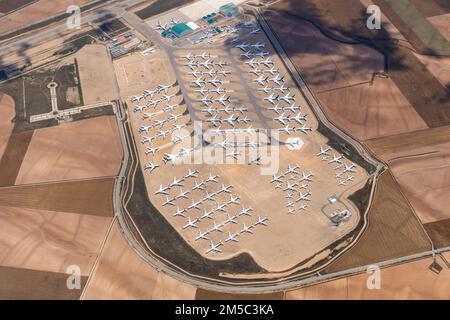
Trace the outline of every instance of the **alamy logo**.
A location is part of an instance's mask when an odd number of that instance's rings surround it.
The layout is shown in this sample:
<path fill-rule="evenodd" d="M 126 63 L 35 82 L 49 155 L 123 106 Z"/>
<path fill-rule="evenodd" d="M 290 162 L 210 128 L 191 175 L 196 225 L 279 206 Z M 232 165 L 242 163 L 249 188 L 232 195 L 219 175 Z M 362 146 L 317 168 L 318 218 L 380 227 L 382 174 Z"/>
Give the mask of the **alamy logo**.
<path fill-rule="evenodd" d="M 66 25 L 68 29 L 80 29 L 81 27 L 81 11 L 79 6 L 75 5 L 69 5 L 66 11 L 67 14 L 72 14 L 67 18 Z"/>
<path fill-rule="evenodd" d="M 367 274 L 371 274 L 370 275 L 367 280 L 366 284 L 368 289 L 371 290 L 378 289 L 376 290 L 381 289 L 381 271 L 378 265 L 369 265 L 367 268 Z"/>
<path fill-rule="evenodd" d="M 70 275 L 69 276 L 66 281 L 66 285 L 69 290 L 80 290 L 81 288 L 81 270 L 79 266 L 75 265 L 71 265 L 67 267 L 66 273 Z"/>
<path fill-rule="evenodd" d="M 381 29 L 381 12 L 380 8 L 376 5 L 369 5 L 367 8 L 366 13 L 370 15 L 367 20 L 366 25 L 368 29 L 372 30 L 377 29 L 377 30 Z"/>

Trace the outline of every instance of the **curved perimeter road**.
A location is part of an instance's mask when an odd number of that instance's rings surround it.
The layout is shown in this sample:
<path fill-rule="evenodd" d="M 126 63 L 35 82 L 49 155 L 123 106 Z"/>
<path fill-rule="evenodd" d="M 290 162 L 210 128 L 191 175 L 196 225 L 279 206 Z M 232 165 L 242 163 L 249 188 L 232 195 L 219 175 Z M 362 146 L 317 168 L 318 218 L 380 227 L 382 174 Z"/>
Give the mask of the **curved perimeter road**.
<path fill-rule="evenodd" d="M 326 275 L 315 274 L 305 279 L 281 281 L 279 283 L 266 285 L 262 283 L 254 286 L 230 285 L 215 284 L 213 279 L 209 281 L 200 279 L 189 275 L 169 266 L 153 255 L 138 242 L 128 229 L 124 216 L 122 204 L 122 189 L 125 185 L 126 174 L 130 159 L 129 148 L 133 149 L 128 144 L 124 127 L 127 119 L 120 103 L 117 107 L 117 118 L 124 151 L 124 158 L 120 173 L 115 185 L 114 196 L 114 209 L 124 236 L 140 256 L 151 264 L 158 270 L 184 282 L 210 290 L 235 293 L 256 293 L 280 291 L 296 288 L 349 276 L 368 271 L 368 265 Z M 376 159 L 357 141 L 334 125 L 326 116 L 317 100 L 312 93 L 304 80 L 290 60 L 267 23 L 257 10 L 253 10 L 258 21 L 289 70 L 301 90 L 323 124 L 329 128 L 343 139 L 351 144 L 368 162 L 373 164 L 376 168 L 371 197 L 378 176 L 385 167 Z M 380 262 L 375 265 L 385 267 L 423 258 L 443 252 L 450 251 L 450 247 L 438 249 Z M 155 40 L 155 32 L 137 20 L 130 14 L 125 14 L 124 18 L 131 24 L 138 27 L 139 31 L 151 40 Z M 161 46 L 167 49 L 174 49 L 166 45 Z M 161 45 L 161 41 L 157 41 Z"/>

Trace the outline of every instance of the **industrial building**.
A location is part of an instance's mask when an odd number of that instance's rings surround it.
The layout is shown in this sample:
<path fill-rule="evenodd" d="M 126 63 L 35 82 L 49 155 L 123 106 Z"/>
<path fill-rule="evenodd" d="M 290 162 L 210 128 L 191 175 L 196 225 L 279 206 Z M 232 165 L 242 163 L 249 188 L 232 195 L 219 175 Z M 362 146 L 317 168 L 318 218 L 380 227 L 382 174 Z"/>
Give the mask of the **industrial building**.
<path fill-rule="evenodd" d="M 239 8 L 233 3 L 229 3 L 222 6 L 221 6 L 219 10 L 222 15 L 226 17 L 232 17 L 236 16 L 240 14 Z"/>

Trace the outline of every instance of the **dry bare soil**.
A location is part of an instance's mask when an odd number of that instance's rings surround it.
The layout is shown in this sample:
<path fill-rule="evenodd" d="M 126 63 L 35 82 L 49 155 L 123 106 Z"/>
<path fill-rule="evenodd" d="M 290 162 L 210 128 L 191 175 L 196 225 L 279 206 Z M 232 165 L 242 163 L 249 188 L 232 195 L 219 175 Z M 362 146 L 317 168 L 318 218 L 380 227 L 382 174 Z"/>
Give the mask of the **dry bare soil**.
<path fill-rule="evenodd" d="M 303 18 L 313 22 L 329 35 L 331 29 L 337 30 L 346 37 L 368 45 L 382 53 L 388 57 L 387 70 L 389 76 L 409 103 L 423 120 L 428 127 L 436 127 L 450 124 L 450 94 L 434 76 L 422 65 L 418 59 L 408 47 L 399 45 L 397 41 L 385 41 L 390 38 L 390 34 L 384 29 L 373 31 L 366 28 L 366 21 L 365 8 L 359 0 L 282 0 L 271 6 L 270 8 L 285 16 L 295 17 L 296 19 Z M 397 17 L 387 15 L 394 25 L 403 33 L 401 26 Z M 292 57 L 297 51 L 289 53 Z M 285 38 L 281 32 L 280 38 Z M 377 4 L 381 1 L 373 1 Z M 354 109 L 354 113 L 359 112 Z"/>
<path fill-rule="evenodd" d="M 36 130 L 22 163 L 15 183 L 16 185 L 56 181 L 116 176 L 118 173 L 122 157 L 122 149 L 115 116 L 103 116 L 80 121 L 72 122 L 52 127 Z"/>
<path fill-rule="evenodd" d="M 397 258 L 427 251 L 431 249 L 431 243 L 409 204 L 401 192 L 399 186 L 388 170 L 380 176 L 371 207 L 368 216 L 369 221 L 368 226 L 357 243 L 328 267 L 324 271 L 324 273 L 331 273 L 356 267 L 363 266 L 387 260 Z"/>

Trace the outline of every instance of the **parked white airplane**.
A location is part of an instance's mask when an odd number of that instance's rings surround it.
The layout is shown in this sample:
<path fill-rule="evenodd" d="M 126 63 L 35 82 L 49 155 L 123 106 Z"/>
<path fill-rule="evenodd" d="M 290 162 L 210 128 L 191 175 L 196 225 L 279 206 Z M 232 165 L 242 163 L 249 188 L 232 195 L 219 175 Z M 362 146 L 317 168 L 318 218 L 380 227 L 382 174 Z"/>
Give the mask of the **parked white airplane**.
<path fill-rule="evenodd" d="M 165 92 L 163 93 L 167 94 L 168 89 L 172 86 L 170 85 L 159 85 L 158 88 L 159 92 Z"/>
<path fill-rule="evenodd" d="M 161 24 L 160 21 L 158 21 L 155 27 L 156 30 L 162 30 L 162 31 L 166 30 L 166 26 L 168 25 L 164 24 Z"/>
<path fill-rule="evenodd" d="M 285 102 L 290 104 L 291 102 L 291 101 L 295 100 L 295 95 L 290 96 L 290 92 L 289 92 L 284 96 L 279 97 L 280 102 L 281 101 L 285 101 Z"/>
<path fill-rule="evenodd" d="M 357 171 L 354 168 L 356 167 L 355 164 L 351 164 L 351 165 L 344 164 L 345 168 L 343 171 L 343 173 L 350 172 L 354 173 Z"/>
<path fill-rule="evenodd" d="M 218 203 L 214 209 L 214 211 L 217 211 L 226 212 L 225 208 L 229 205 L 225 203 L 224 204 L 220 204 Z M 217 193 L 219 193 L 218 191 Z"/>
<path fill-rule="evenodd" d="M 237 222 L 235 221 L 237 218 L 237 216 L 235 215 L 230 216 L 230 214 L 227 214 L 227 218 L 224 222 L 223 224 L 226 225 L 227 223 L 230 224 L 230 223 L 233 224 L 237 224 Z"/>
<path fill-rule="evenodd" d="M 281 85 L 284 81 L 284 76 L 281 76 L 278 74 L 273 77 L 268 79 L 268 80 L 273 82 L 277 84 L 277 85 Z"/>
<path fill-rule="evenodd" d="M 219 253 L 222 251 L 218 248 L 224 243 L 220 242 L 216 244 L 212 243 L 214 242 L 212 241 L 211 240 L 210 247 L 207 251 L 206 249 L 206 254 L 210 254 L 208 253 L 213 252 Z"/>
<path fill-rule="evenodd" d="M 183 143 L 185 139 L 186 139 L 191 136 L 188 134 L 184 136 L 175 136 L 172 141 L 172 142 L 176 143 L 181 142 Z"/>
<path fill-rule="evenodd" d="M 159 90 L 155 89 L 152 89 L 154 90 L 145 90 L 143 91 L 144 95 L 144 97 L 148 97 L 153 98 L 153 97 L 157 92 Z"/>
<path fill-rule="evenodd" d="M 186 212 L 186 209 L 179 209 L 179 207 L 177 207 L 177 211 L 173 214 L 174 217 L 179 216 L 185 217 L 184 213 Z"/>
<path fill-rule="evenodd" d="M 335 154 L 333 154 L 333 159 L 330 160 L 329 163 L 342 163 L 342 161 L 340 160 L 343 156 L 342 155 L 338 156 Z"/>
<path fill-rule="evenodd" d="M 227 75 L 231 74 L 231 71 L 227 70 L 220 70 L 216 71 L 217 76 L 218 75 L 222 75 L 226 77 Z"/>
<path fill-rule="evenodd" d="M 145 154 L 149 155 L 148 154 L 156 155 L 155 154 L 159 149 L 158 147 L 150 148 L 152 147 L 147 147 L 147 149 L 145 153 Z"/>
<path fill-rule="evenodd" d="M 282 190 L 285 191 L 294 191 L 294 192 L 296 191 L 295 187 L 297 186 L 297 183 L 295 182 L 291 184 L 290 182 L 287 182 L 287 186 Z"/>
<path fill-rule="evenodd" d="M 158 115 L 159 112 L 155 112 L 151 113 L 147 112 L 148 113 L 144 113 L 143 118 L 142 116 L 143 120 L 146 119 L 151 119 L 155 116 Z"/>
<path fill-rule="evenodd" d="M 250 216 L 251 216 L 250 210 L 251 212 L 252 210 L 252 208 L 251 207 L 247 208 L 242 207 L 242 210 L 238 213 L 236 214 L 239 216 L 243 215 Z"/>
<path fill-rule="evenodd" d="M 204 213 L 202 214 L 200 218 L 203 219 L 207 218 L 208 219 L 213 219 L 212 214 L 213 216 L 214 210 L 206 211 L 208 210 L 204 209 Z"/>
<path fill-rule="evenodd" d="M 214 224 L 213 228 L 212 226 L 210 230 L 211 233 L 216 231 L 219 232 L 223 232 L 222 226 L 224 225 L 221 223 L 217 224 L 215 221 L 213 222 Z"/>
<path fill-rule="evenodd" d="M 192 70 L 196 69 L 197 67 L 198 69 L 199 64 L 196 62 L 192 60 L 185 64 L 184 65 L 188 67 Z"/>
<path fill-rule="evenodd" d="M 207 178 L 206 182 L 213 182 L 217 183 L 218 181 L 217 182 L 218 175 L 213 175 L 210 173 L 208 178 Z"/>
<path fill-rule="evenodd" d="M 231 115 L 227 118 L 223 119 L 223 121 L 228 123 L 232 126 L 234 127 L 235 125 L 234 123 L 238 121 L 238 117 L 235 117 L 233 113 L 232 115 Z"/>
<path fill-rule="evenodd" d="M 209 106 L 209 107 L 205 109 L 206 108 L 201 109 L 201 112 L 205 112 L 209 114 L 211 116 L 214 114 L 212 113 L 217 113 L 218 111 L 215 107 L 214 109 L 212 105 Z"/>
<path fill-rule="evenodd" d="M 289 88 L 285 87 L 284 84 L 279 87 L 278 88 L 274 88 L 274 90 L 277 90 L 283 93 L 286 93 L 284 92 L 289 91 Z"/>
<path fill-rule="evenodd" d="M 175 206 L 173 205 L 175 205 L 174 202 L 175 199 L 170 199 L 167 195 L 166 197 L 166 201 L 162 203 L 162 206 L 169 205 Z"/>
<path fill-rule="evenodd" d="M 299 193 L 299 199 L 298 197 L 297 202 L 300 201 L 310 201 L 310 198 L 307 197 L 312 194 L 308 191 L 304 193 L 300 192 Z"/>
<path fill-rule="evenodd" d="M 297 131 L 301 131 L 301 132 L 306 134 L 310 131 L 312 131 L 312 128 L 310 127 L 305 126 L 307 125 L 303 125 L 300 127 L 298 127 L 293 130 Z"/>
<path fill-rule="evenodd" d="M 195 57 L 201 58 L 205 60 L 214 57 L 211 54 L 203 52 L 204 53 L 195 55 Z"/>
<path fill-rule="evenodd" d="M 196 241 L 199 240 L 209 240 L 206 236 L 210 233 L 207 231 L 203 232 L 202 233 L 200 229 L 199 232 L 195 239 Z"/>
<path fill-rule="evenodd" d="M 130 100 L 132 102 L 140 102 L 140 100 L 144 99 L 144 95 L 137 95 L 133 96 Z"/>
<path fill-rule="evenodd" d="M 215 78 L 207 80 L 207 83 L 211 83 L 213 86 L 217 87 L 217 85 L 222 84 L 222 81 L 216 77 Z"/>
<path fill-rule="evenodd" d="M 279 107 L 278 103 L 277 105 L 270 107 L 269 107 L 265 109 L 270 110 L 276 112 L 278 115 L 279 113 L 279 111 L 284 109 L 281 107 Z"/>
<path fill-rule="evenodd" d="M 185 55 L 180 56 L 183 58 L 188 59 L 186 60 L 191 60 L 195 58 L 195 55 L 191 53 L 189 53 Z"/>
<path fill-rule="evenodd" d="M 146 48 L 145 50 L 141 51 L 141 54 L 146 55 L 151 54 L 155 52 L 155 48 L 153 47 L 149 47 L 151 48 Z"/>
<path fill-rule="evenodd" d="M 252 51 L 248 51 L 244 53 L 239 54 L 241 55 L 239 56 L 244 57 L 248 59 L 255 57 L 255 53 L 250 52 Z"/>
<path fill-rule="evenodd" d="M 236 238 L 240 235 L 238 233 L 230 234 L 232 233 L 228 232 L 228 236 L 225 240 L 225 242 L 234 241 L 234 242 L 238 242 L 239 240 Z"/>
<path fill-rule="evenodd" d="M 171 101 L 169 100 L 177 95 L 175 94 L 173 94 L 169 95 L 165 94 L 161 100 L 166 100 L 167 102 Z"/>
<path fill-rule="evenodd" d="M 177 199 L 181 198 L 188 199 L 188 194 L 191 192 L 187 191 L 180 190 L 180 193 L 174 198 Z"/>
<path fill-rule="evenodd" d="M 288 134 L 289 136 L 291 132 L 295 131 L 295 128 L 291 128 L 289 125 L 289 124 L 285 126 L 285 127 L 277 129 L 280 131 L 282 131 Z"/>
<path fill-rule="evenodd" d="M 135 105 L 134 109 L 132 110 L 135 112 L 139 112 L 137 111 L 141 112 L 146 108 L 148 107 L 145 105 Z"/>
<path fill-rule="evenodd" d="M 184 178 L 176 179 L 178 178 L 174 177 L 172 182 L 170 183 L 170 187 L 174 187 L 177 186 L 181 187 L 183 186 L 182 182 L 184 181 Z"/>
<path fill-rule="evenodd" d="M 184 124 L 179 125 L 175 124 L 171 127 L 173 128 L 169 131 L 174 132 L 179 131 L 187 126 L 188 125 Z"/>
<path fill-rule="evenodd" d="M 154 164 L 151 162 L 145 166 L 144 169 L 145 170 L 150 170 L 150 172 L 151 172 L 157 168 L 158 167 L 160 166 L 158 164 Z"/>
<path fill-rule="evenodd" d="M 286 125 L 286 121 L 289 121 L 289 117 L 285 116 L 285 115 L 284 111 L 282 114 L 274 118 L 274 120 L 278 121 L 279 122 L 284 125 Z"/>
<path fill-rule="evenodd" d="M 286 172 L 284 173 L 286 174 L 290 174 L 288 173 L 294 174 L 298 174 L 298 172 L 296 170 L 300 167 L 297 165 L 292 166 L 291 164 L 288 164 L 288 168 Z"/>
<path fill-rule="evenodd" d="M 268 217 L 262 217 L 258 216 L 258 220 L 256 221 L 254 225 L 256 226 L 257 225 L 262 225 L 267 226 Z"/>
<path fill-rule="evenodd" d="M 191 220 L 191 217 L 188 217 L 188 221 L 183 227 L 183 229 L 190 228 L 188 227 L 194 228 L 198 228 L 198 225 L 196 224 L 198 221 L 198 219 Z"/>
<path fill-rule="evenodd" d="M 306 210 L 307 206 L 306 204 L 302 204 L 299 208 L 301 210 Z"/>
<path fill-rule="evenodd" d="M 160 194 L 168 195 L 168 194 L 167 190 L 171 189 L 169 188 L 171 187 L 167 186 L 160 185 L 159 189 L 155 192 L 155 195 Z"/>
<path fill-rule="evenodd" d="M 244 63 L 252 67 L 253 68 L 254 68 L 259 64 L 258 61 L 257 62 L 254 58 L 250 60 L 245 62 Z"/>
<path fill-rule="evenodd" d="M 302 183 L 299 185 L 299 189 L 303 189 L 307 190 L 308 188 L 308 184 Z"/>
<path fill-rule="evenodd" d="M 174 165 L 176 160 L 178 157 L 177 153 L 176 155 L 172 154 L 165 153 L 163 157 L 163 161 L 166 163 L 170 161 L 171 163 L 172 161 L 172 165 Z"/>
<path fill-rule="evenodd" d="M 195 201 L 193 198 L 191 204 L 187 207 L 188 211 L 190 209 L 196 209 L 200 210 L 200 207 L 199 206 L 202 202 L 202 200 Z"/>
<path fill-rule="evenodd" d="M 247 226 L 244 222 L 243 227 L 239 232 L 240 233 L 248 233 L 252 234 L 253 232 L 252 233 L 251 228 L 253 228 L 253 225 L 251 225 Z"/>
<path fill-rule="evenodd" d="M 278 176 L 275 174 L 273 174 L 273 179 L 269 182 L 272 183 L 281 183 L 284 182 L 280 179 L 285 175 L 278 175 Z"/>
<path fill-rule="evenodd" d="M 258 42 L 256 43 L 251 45 L 251 47 L 252 47 L 259 50 L 260 49 L 264 48 L 265 46 L 265 44 L 260 42 Z"/>
<path fill-rule="evenodd" d="M 188 169 L 188 173 L 184 176 L 185 179 L 189 178 L 193 177 L 191 178 L 196 178 L 199 172 L 198 170 L 194 170 Z"/>
<path fill-rule="evenodd" d="M 203 80 L 203 79 L 199 77 L 200 78 L 198 78 L 195 80 L 190 82 L 195 84 L 199 87 L 204 87 L 202 86 L 206 84 L 205 80 Z"/>
<path fill-rule="evenodd" d="M 200 63 L 199 66 L 201 66 L 209 70 L 212 66 L 213 65 L 211 61 L 209 60 L 211 59 L 207 59 L 206 61 Z"/>
<path fill-rule="evenodd" d="M 225 102 L 229 102 L 230 97 L 228 96 L 227 98 L 225 94 L 223 95 L 222 96 L 218 98 L 213 100 L 215 102 L 217 102 L 225 106 Z"/>
<path fill-rule="evenodd" d="M 306 121 L 306 115 L 301 115 L 301 113 L 299 113 L 294 116 L 295 117 L 290 117 L 290 119 L 295 121 L 300 124 L 303 124 L 303 121 Z"/>
<path fill-rule="evenodd" d="M 235 196 L 235 197 L 232 195 L 230 195 L 230 198 L 227 203 L 228 205 L 233 204 L 239 204 L 238 199 L 239 201 L 239 196 Z"/>
<path fill-rule="evenodd" d="M 268 66 L 273 65 L 273 61 L 269 59 L 269 57 L 266 58 L 266 59 L 258 61 L 257 64 L 260 65 L 262 64 L 263 65 L 267 67 L 270 67 Z"/>
<path fill-rule="evenodd" d="M 313 174 L 312 172 L 308 173 L 308 174 L 303 171 L 302 174 L 301 179 L 300 177 L 300 182 L 305 181 L 310 181 L 311 183 Z"/>
<path fill-rule="evenodd" d="M 206 194 L 202 199 L 202 201 L 208 201 L 206 200 L 213 201 L 214 201 L 214 197 L 216 196 L 216 193 L 214 192 L 210 194 L 207 190 L 206 192 Z"/>
<path fill-rule="evenodd" d="M 248 34 L 252 35 L 256 34 L 260 32 L 260 28 L 256 28 L 254 29 Z"/>
<path fill-rule="evenodd" d="M 270 55 L 268 54 L 270 53 L 266 51 L 262 51 L 260 52 L 254 53 L 254 56 L 257 56 L 262 58 L 262 57 Z"/>
<path fill-rule="evenodd" d="M 252 69 L 248 71 L 247 72 L 247 73 L 252 74 L 256 75 L 254 76 L 261 75 L 263 72 L 263 70 L 256 68 L 257 69 Z"/>
<path fill-rule="evenodd" d="M 205 183 L 202 181 L 201 180 L 198 184 L 197 181 L 195 181 L 195 183 L 192 189 L 193 190 L 203 190 L 205 187 Z"/>
<path fill-rule="evenodd" d="M 271 69 L 264 70 L 265 73 L 270 73 L 271 75 L 275 75 L 274 74 L 279 72 L 279 69 L 275 69 L 275 65 L 274 67 L 273 65 Z"/>
<path fill-rule="evenodd" d="M 251 45 L 249 44 L 248 44 L 244 42 L 245 43 L 242 43 L 238 45 L 235 46 L 235 47 L 240 49 L 244 51 Z"/>
<path fill-rule="evenodd" d="M 227 65 L 227 63 L 223 61 L 219 61 L 217 62 L 213 62 L 213 66 L 217 66 L 221 68 L 222 68 Z"/>
<path fill-rule="evenodd" d="M 261 85 L 265 85 L 266 82 L 267 84 L 267 80 L 268 78 L 263 76 L 262 74 L 261 76 L 255 79 L 253 79 L 253 81 L 259 83 Z"/>
<path fill-rule="evenodd" d="M 268 101 L 269 102 L 273 105 L 275 105 L 278 99 L 278 96 L 274 96 L 274 94 L 272 91 L 271 95 L 263 98 L 264 101 Z"/>

